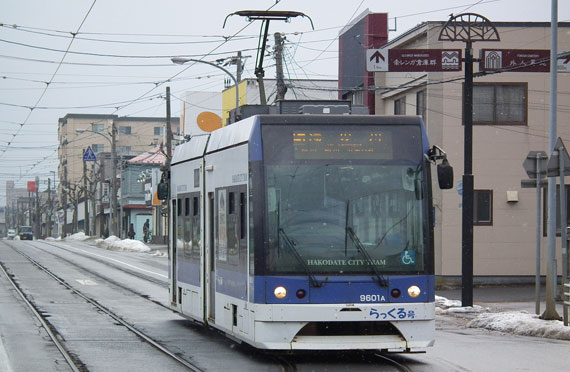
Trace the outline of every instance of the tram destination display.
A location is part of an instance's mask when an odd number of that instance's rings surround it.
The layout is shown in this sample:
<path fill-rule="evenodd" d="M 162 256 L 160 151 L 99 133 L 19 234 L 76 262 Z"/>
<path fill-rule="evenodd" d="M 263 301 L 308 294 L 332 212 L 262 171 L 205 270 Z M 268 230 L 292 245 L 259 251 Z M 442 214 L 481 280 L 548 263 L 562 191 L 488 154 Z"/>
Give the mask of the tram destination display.
<path fill-rule="evenodd" d="M 301 160 L 308 159 L 388 159 L 392 158 L 392 141 L 390 131 L 374 130 L 349 130 L 325 129 L 317 131 L 312 130 L 308 131 L 292 131 L 292 139 L 295 159 Z"/>

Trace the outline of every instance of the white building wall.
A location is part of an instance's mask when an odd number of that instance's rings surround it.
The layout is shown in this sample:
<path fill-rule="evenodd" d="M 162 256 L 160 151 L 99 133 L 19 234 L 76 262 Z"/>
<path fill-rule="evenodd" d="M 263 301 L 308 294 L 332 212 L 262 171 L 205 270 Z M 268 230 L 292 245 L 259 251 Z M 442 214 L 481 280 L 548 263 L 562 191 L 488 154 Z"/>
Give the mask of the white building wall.
<path fill-rule="evenodd" d="M 473 125 L 473 170 L 476 189 L 493 189 L 493 226 L 474 226 L 474 276 L 532 276 L 535 272 L 536 189 L 521 189 L 520 180 L 528 178 L 521 164 L 530 150 L 542 150 L 548 153 L 550 77 L 548 73 L 507 72 L 474 78 L 474 83 L 528 82 L 527 113 L 528 125 L 503 126 Z M 393 87 L 427 81 L 427 126 L 430 143 L 443 146 L 454 168 L 456 182 L 461 179 L 463 172 L 464 130 L 462 122 L 462 80 L 437 83 L 464 76 L 464 71 L 452 73 L 376 73 L 376 86 Z M 456 190 L 434 191 L 434 204 L 436 208 L 436 273 L 445 276 L 461 276 L 462 217 L 461 197 Z M 497 26 L 501 42 L 477 42 L 473 44 L 475 57 L 479 57 L 479 49 L 550 49 L 550 28 L 526 23 L 512 23 Z M 438 42 L 439 26 L 429 23 L 389 47 L 398 49 L 411 48 L 443 48 L 464 49 L 465 44 L 461 42 Z M 559 73 L 558 78 L 558 135 L 570 147 L 570 74 Z M 377 113 L 393 114 L 395 99 L 406 96 L 407 114 L 415 114 L 415 92 L 423 87 L 386 91 L 376 95 Z M 570 51 L 569 24 L 559 26 L 559 51 Z M 506 202 L 506 191 L 517 191 L 519 202 Z M 542 273 L 545 274 L 546 240 L 546 236 L 542 240 Z M 560 272 L 560 246 L 557 251 Z M 479 71 L 476 63 L 474 71 Z"/>

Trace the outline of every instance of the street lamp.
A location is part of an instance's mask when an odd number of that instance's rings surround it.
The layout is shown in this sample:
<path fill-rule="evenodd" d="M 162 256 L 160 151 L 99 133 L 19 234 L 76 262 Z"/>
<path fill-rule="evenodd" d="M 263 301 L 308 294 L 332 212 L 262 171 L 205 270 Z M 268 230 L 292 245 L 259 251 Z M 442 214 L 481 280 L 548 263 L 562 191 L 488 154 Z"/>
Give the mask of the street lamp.
<path fill-rule="evenodd" d="M 233 81 L 235 85 L 235 95 L 236 117 L 236 121 L 240 119 L 239 96 L 239 89 L 238 82 L 234 75 L 224 68 L 214 63 L 206 61 L 196 59 L 177 57 L 175 57 L 170 59 L 173 63 L 182 65 L 188 62 L 202 63 L 210 65 L 219 69 L 225 72 Z"/>
<path fill-rule="evenodd" d="M 111 131 L 112 131 L 110 140 L 105 134 L 98 132 L 82 128 L 76 128 L 76 133 L 85 133 L 85 132 L 97 134 L 103 137 L 110 143 L 111 147 L 111 154 L 112 178 L 110 184 L 110 191 L 111 195 L 110 200 L 110 212 L 109 235 L 115 235 L 114 222 L 114 214 L 116 207 L 116 193 L 115 189 L 116 173 L 116 151 L 115 124 L 113 121 Z"/>

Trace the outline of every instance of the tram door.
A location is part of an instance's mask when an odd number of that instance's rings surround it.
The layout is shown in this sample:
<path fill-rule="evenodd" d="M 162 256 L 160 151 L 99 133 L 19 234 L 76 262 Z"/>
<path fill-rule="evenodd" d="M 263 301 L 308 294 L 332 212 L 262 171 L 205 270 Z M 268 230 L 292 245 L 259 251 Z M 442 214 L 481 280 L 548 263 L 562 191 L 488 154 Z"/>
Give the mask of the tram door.
<path fill-rule="evenodd" d="M 215 204 L 214 193 L 210 192 L 208 195 L 208 218 L 207 222 L 208 226 L 208 233 L 207 237 L 209 250 L 208 255 L 208 269 L 209 275 L 208 296 L 209 300 L 208 305 L 208 321 L 215 322 L 215 288 L 216 284 L 215 265 L 215 231 L 214 233 L 215 225 Z"/>

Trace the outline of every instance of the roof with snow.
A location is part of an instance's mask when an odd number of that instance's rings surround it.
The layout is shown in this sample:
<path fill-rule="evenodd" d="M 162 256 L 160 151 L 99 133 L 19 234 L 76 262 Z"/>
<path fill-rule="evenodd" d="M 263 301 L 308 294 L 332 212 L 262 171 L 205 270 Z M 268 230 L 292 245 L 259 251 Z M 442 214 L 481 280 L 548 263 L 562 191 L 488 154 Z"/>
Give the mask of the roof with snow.
<path fill-rule="evenodd" d="M 166 157 L 159 146 L 152 149 L 141 154 L 127 161 L 130 164 L 164 164 Z"/>

